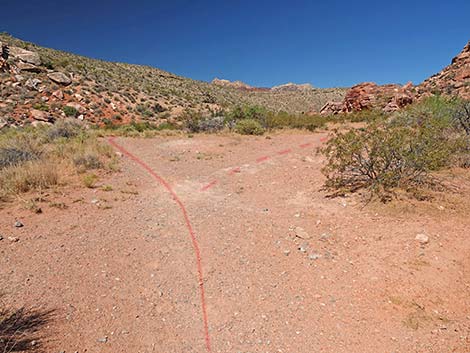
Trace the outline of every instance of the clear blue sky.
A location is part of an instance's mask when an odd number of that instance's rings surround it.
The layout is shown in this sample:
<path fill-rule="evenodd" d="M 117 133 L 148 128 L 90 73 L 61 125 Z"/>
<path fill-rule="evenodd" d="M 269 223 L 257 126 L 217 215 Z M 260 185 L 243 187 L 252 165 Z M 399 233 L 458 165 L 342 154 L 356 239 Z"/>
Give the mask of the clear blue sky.
<path fill-rule="evenodd" d="M 451 58 L 459 52 L 470 38 L 470 0 L 355 0 L 289 1 L 221 0 L 217 1 L 173 0 L 162 1 L 58 0 L 0 0 L 0 29 L 22 39 L 46 46 L 100 59 L 150 65 L 184 76 L 207 81 L 215 77 L 239 80 L 258 86 L 270 86 L 287 82 L 308 82 L 318 87 L 348 86 L 364 81 L 374 81 L 380 83 L 404 83 L 409 80 L 418 83 L 450 63 Z"/>

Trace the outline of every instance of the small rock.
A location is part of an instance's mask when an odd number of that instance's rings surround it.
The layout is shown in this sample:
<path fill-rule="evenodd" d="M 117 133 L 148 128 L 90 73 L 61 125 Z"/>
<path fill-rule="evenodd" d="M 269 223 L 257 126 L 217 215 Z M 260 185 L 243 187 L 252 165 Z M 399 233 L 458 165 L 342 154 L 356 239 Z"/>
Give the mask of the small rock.
<path fill-rule="evenodd" d="M 284 250 L 284 255 L 288 256 L 290 254 L 290 250 Z"/>
<path fill-rule="evenodd" d="M 106 343 L 108 340 L 107 336 L 101 338 L 98 338 L 97 342 L 98 341 L 100 343 Z"/>
<path fill-rule="evenodd" d="M 301 239 L 310 239 L 311 237 L 304 229 L 300 227 L 296 227 L 294 230 L 295 234 L 295 236 Z"/>
<path fill-rule="evenodd" d="M 309 255 L 309 259 L 312 260 L 316 260 L 322 257 L 321 256 L 321 255 L 317 253 L 313 253 Z"/>
<path fill-rule="evenodd" d="M 421 234 L 423 233 L 416 235 L 415 239 L 421 244 L 423 244 L 423 245 L 428 243 L 429 241 L 429 237 L 425 234 Z"/>
<path fill-rule="evenodd" d="M 18 242 L 19 240 L 19 238 L 15 237 L 8 237 L 8 240 L 11 242 Z"/>
<path fill-rule="evenodd" d="M 57 90 L 53 92 L 52 95 L 53 96 L 58 99 L 60 100 L 64 99 L 64 95 L 62 91 L 61 90 Z"/>
<path fill-rule="evenodd" d="M 92 199 L 91 202 L 93 204 L 98 204 L 99 202 L 99 200 L 97 199 Z"/>
<path fill-rule="evenodd" d="M 330 237 L 330 235 L 326 233 L 322 233 L 320 236 L 320 240 L 323 241 L 325 241 L 329 239 Z"/>
<path fill-rule="evenodd" d="M 24 224 L 20 221 L 16 221 L 14 225 L 16 228 L 20 228 L 24 226 Z"/>
<path fill-rule="evenodd" d="M 308 244 L 301 244 L 298 248 L 299 251 L 303 253 L 307 252 L 308 246 Z"/>

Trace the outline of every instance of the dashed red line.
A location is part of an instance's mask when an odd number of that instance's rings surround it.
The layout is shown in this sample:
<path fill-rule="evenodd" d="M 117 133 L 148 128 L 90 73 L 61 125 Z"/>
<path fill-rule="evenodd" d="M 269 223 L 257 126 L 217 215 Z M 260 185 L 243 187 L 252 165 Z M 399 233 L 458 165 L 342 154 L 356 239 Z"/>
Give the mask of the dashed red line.
<path fill-rule="evenodd" d="M 304 148 L 308 147 L 312 145 L 312 143 L 303 143 L 305 144 L 300 144 L 299 146 L 300 148 Z"/>
<path fill-rule="evenodd" d="M 269 159 L 271 157 L 267 156 L 263 156 L 258 158 L 257 157 L 256 162 L 259 163 L 263 162 Z"/>
<path fill-rule="evenodd" d="M 181 210 L 184 220 L 191 239 L 196 259 L 201 306 L 202 316 L 204 328 L 204 337 L 207 351 L 211 353 L 211 343 L 208 326 L 208 318 L 206 306 L 205 295 L 203 280 L 203 274 L 201 257 L 201 253 L 194 229 L 191 224 L 186 208 L 183 203 L 172 188 L 168 182 L 159 175 L 144 162 L 114 141 L 114 137 L 110 137 L 108 140 L 110 144 L 119 150 L 125 155 L 138 164 L 145 170 L 170 193 L 174 200 Z"/>
<path fill-rule="evenodd" d="M 217 184 L 217 180 L 214 180 L 212 181 L 203 187 L 202 186 L 201 191 L 205 191 L 212 187 L 216 184 Z"/>
<path fill-rule="evenodd" d="M 292 152 L 292 149 L 286 149 L 284 150 L 278 151 L 277 154 L 280 155 L 284 155 Z"/>
<path fill-rule="evenodd" d="M 240 173 L 241 172 L 241 168 L 240 167 L 236 167 L 234 168 L 229 171 L 229 175 L 232 175 L 236 173 Z"/>

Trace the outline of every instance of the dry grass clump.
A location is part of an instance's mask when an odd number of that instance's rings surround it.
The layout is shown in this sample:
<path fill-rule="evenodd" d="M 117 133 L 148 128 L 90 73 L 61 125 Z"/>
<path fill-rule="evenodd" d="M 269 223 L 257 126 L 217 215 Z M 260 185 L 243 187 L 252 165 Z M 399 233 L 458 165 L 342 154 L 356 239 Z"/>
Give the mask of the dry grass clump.
<path fill-rule="evenodd" d="M 5 194 L 18 194 L 27 192 L 33 190 L 41 190 L 49 188 L 58 184 L 59 182 L 59 173 L 55 165 L 49 161 L 37 160 L 39 161 L 29 161 L 20 165 L 8 168 L 6 168 L 0 172 L 0 179 L 1 187 L 5 192 Z"/>
<path fill-rule="evenodd" d="M 94 132 L 87 130 L 81 125 L 72 121 L 64 121 L 50 127 L 14 129 L 8 129 L 0 131 L 0 202 L 5 202 L 13 196 L 32 191 L 42 191 L 68 182 L 75 176 L 91 170 L 105 169 L 110 165 L 114 164 L 112 149 L 106 144 L 99 141 Z"/>

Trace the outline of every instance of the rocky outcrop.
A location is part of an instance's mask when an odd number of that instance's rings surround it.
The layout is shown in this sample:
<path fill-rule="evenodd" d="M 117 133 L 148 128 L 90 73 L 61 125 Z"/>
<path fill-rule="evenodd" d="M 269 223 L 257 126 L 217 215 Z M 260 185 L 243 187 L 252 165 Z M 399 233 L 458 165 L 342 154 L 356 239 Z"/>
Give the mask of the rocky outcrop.
<path fill-rule="evenodd" d="M 222 79 L 214 78 L 211 83 L 215 85 L 223 87 L 227 87 L 239 89 L 248 90 L 254 89 L 255 88 L 243 82 L 239 81 L 232 81 L 234 82 L 224 79 Z"/>
<path fill-rule="evenodd" d="M 302 91 L 311 90 L 315 88 L 310 84 L 309 83 L 301 84 L 288 83 L 281 85 L 275 86 L 270 89 L 273 91 Z"/>
<path fill-rule="evenodd" d="M 382 110 L 386 112 L 390 112 L 398 110 L 412 103 L 416 98 L 413 86 L 411 82 L 403 86 L 396 84 L 382 85 L 378 85 L 372 82 L 365 82 L 352 87 L 347 92 L 343 102 L 328 102 L 319 112 L 324 115 L 356 112 L 366 110 Z"/>
<path fill-rule="evenodd" d="M 307 83 L 303 84 L 299 84 L 289 83 L 272 87 L 273 88 L 255 87 L 251 86 L 243 82 L 239 81 L 232 81 L 234 82 L 228 80 L 215 78 L 211 83 L 218 86 L 225 87 L 233 88 L 241 90 L 250 91 L 262 91 L 285 92 L 295 92 L 311 90 L 314 89 L 312 85 Z"/>
<path fill-rule="evenodd" d="M 343 102 L 337 102 L 329 101 L 320 109 L 319 113 L 322 115 L 333 115 L 338 114 L 342 112 Z"/>
<path fill-rule="evenodd" d="M 18 59 L 25 63 L 31 64 L 36 66 L 40 66 L 41 64 L 41 60 L 39 55 L 40 54 L 17 47 L 12 46 L 11 48 L 10 46 L 10 56 L 14 58 Z"/>
<path fill-rule="evenodd" d="M 439 73 L 432 76 L 418 86 L 418 91 L 420 95 L 438 94 L 455 95 L 459 96 L 465 99 L 470 99 L 470 42 L 468 42 L 459 55 L 453 58 L 450 65 L 445 68 Z"/>

